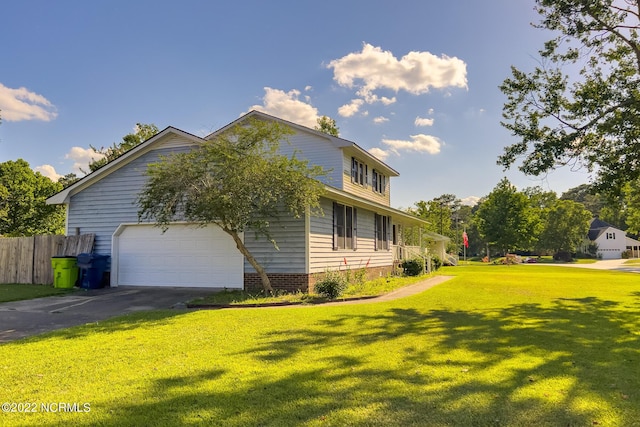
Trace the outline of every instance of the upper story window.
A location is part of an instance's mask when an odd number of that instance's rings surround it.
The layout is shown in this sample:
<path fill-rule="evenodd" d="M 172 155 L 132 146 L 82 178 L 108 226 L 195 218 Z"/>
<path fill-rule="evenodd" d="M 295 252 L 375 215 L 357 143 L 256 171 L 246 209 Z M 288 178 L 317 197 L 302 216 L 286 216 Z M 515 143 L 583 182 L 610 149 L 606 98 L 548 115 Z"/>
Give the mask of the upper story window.
<path fill-rule="evenodd" d="M 615 233 L 606 233 L 606 239 L 613 239 L 611 240 L 615 239 Z"/>
<path fill-rule="evenodd" d="M 352 182 L 364 186 L 368 185 L 368 166 L 354 157 L 352 157 L 351 174 L 351 178 Z"/>
<path fill-rule="evenodd" d="M 335 203 L 333 205 L 333 250 L 346 249 L 357 250 L 357 209 L 353 207 Z"/>
<path fill-rule="evenodd" d="M 372 174 L 372 187 L 373 191 L 381 194 L 385 194 L 386 188 L 386 176 L 373 169 Z"/>

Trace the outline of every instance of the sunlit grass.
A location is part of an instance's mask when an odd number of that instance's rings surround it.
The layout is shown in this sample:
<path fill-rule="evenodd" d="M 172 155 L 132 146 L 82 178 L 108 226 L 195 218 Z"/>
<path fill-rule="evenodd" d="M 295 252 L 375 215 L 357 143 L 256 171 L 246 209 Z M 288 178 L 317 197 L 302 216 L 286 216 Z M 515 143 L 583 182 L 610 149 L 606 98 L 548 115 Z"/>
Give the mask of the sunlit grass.
<path fill-rule="evenodd" d="M 140 313 L 105 322 L 65 330 L 0 346 L 0 378 L 2 402 L 90 402 L 89 413 L 7 413 L 0 415 L 3 425 L 173 425 L 192 424 L 238 426 L 269 425 L 340 426 L 345 425 L 492 426 L 635 426 L 640 418 L 640 278 L 636 274 L 555 267 L 469 265 L 441 271 L 457 277 L 421 294 L 391 302 L 338 306 L 305 306 L 185 312 L 171 311 Z"/>

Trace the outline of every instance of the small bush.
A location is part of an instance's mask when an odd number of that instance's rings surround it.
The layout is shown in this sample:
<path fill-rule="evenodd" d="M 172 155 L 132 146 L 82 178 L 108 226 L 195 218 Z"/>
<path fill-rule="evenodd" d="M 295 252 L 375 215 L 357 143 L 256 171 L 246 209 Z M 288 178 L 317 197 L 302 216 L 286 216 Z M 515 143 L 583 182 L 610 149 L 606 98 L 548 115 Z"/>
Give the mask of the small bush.
<path fill-rule="evenodd" d="M 432 261 L 432 265 L 433 271 L 437 271 L 442 265 L 442 261 L 438 256 L 434 255 L 433 254 L 431 261 Z"/>
<path fill-rule="evenodd" d="M 344 277 L 341 273 L 334 271 L 327 271 L 323 279 L 317 282 L 314 287 L 316 294 L 326 297 L 330 299 L 334 299 L 338 297 L 343 293 L 347 286 L 347 283 Z"/>
<path fill-rule="evenodd" d="M 414 258 L 416 259 L 406 260 L 402 262 L 401 266 L 405 275 L 408 276 L 417 276 L 423 273 L 423 261 L 418 258 Z"/>
<path fill-rule="evenodd" d="M 570 252 L 564 251 L 558 251 L 553 255 L 553 259 L 556 261 L 566 262 L 570 262 L 573 260 L 572 255 Z"/>

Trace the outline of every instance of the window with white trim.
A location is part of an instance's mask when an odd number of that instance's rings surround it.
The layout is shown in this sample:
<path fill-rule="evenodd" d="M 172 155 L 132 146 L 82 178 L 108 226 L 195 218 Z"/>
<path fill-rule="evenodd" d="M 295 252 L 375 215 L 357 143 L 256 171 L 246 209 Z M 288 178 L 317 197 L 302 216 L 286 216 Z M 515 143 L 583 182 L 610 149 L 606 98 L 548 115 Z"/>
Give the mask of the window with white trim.
<path fill-rule="evenodd" d="M 357 209 L 353 207 L 344 205 L 337 203 L 333 203 L 333 250 L 347 249 L 357 250 Z"/>
<path fill-rule="evenodd" d="M 374 223 L 375 221 L 375 240 L 374 238 L 375 246 L 375 250 L 389 250 L 391 237 L 390 235 L 391 231 L 391 217 L 382 215 L 375 214 Z"/>
<path fill-rule="evenodd" d="M 372 172 L 372 189 L 373 191 L 381 194 L 385 194 L 386 188 L 386 176 L 373 169 Z"/>
<path fill-rule="evenodd" d="M 368 166 L 354 157 L 352 157 L 351 174 L 351 178 L 352 182 L 364 186 L 368 185 Z"/>

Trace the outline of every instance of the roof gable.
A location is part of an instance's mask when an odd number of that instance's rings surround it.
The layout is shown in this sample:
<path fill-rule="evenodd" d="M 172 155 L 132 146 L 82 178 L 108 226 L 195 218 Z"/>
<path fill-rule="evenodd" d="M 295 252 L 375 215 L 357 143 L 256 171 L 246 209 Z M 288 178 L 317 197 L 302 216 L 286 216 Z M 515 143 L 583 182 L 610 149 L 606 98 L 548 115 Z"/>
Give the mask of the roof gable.
<path fill-rule="evenodd" d="M 341 150 L 348 156 L 358 156 L 367 160 L 369 164 L 389 176 L 399 176 L 398 172 L 371 154 L 355 143 L 342 138 L 336 137 L 259 111 L 253 110 L 207 136 L 202 138 L 173 127 L 167 127 L 155 135 L 93 172 L 80 179 L 80 180 L 47 199 L 46 204 L 59 204 L 68 203 L 70 197 L 119 169 L 143 154 L 154 149 L 161 148 L 161 144 L 173 136 L 179 136 L 194 144 L 199 144 L 207 140 L 213 139 L 217 135 L 251 117 L 280 122 L 300 132 L 309 133 L 321 138 Z"/>
<path fill-rule="evenodd" d="M 588 234 L 588 240 L 594 241 L 598 239 L 605 231 L 609 229 L 613 229 L 618 231 L 623 233 L 623 231 L 611 225 L 604 221 L 603 221 L 596 217 L 592 220 Z"/>
<path fill-rule="evenodd" d="M 212 139 L 217 135 L 251 117 L 266 120 L 276 121 L 284 124 L 300 132 L 309 133 L 322 138 L 350 155 L 356 155 L 366 160 L 382 172 L 389 176 L 399 176 L 399 172 L 394 169 L 355 143 L 351 141 L 338 137 L 301 125 L 279 118 L 257 110 L 252 110 L 230 123 L 205 137 L 206 140 Z"/>
<path fill-rule="evenodd" d="M 60 204 L 67 203 L 71 196 L 88 187 L 122 167 L 143 154 L 157 148 L 162 148 L 162 144 L 177 136 L 186 140 L 193 144 L 198 144 L 204 141 L 203 139 L 173 127 L 167 127 L 155 135 L 93 172 L 87 175 L 68 187 L 50 197 L 46 201 L 47 204 Z"/>

